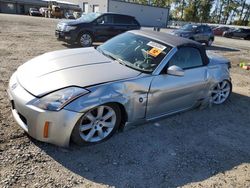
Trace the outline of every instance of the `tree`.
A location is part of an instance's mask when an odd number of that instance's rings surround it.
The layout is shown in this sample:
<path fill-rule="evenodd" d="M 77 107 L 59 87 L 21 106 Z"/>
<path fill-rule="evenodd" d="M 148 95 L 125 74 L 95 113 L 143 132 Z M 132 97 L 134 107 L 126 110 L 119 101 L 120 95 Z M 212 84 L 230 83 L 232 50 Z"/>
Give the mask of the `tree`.
<path fill-rule="evenodd" d="M 187 5 L 184 10 L 184 18 L 186 21 L 201 22 L 208 22 L 210 19 L 210 14 L 213 2 L 213 0 L 188 0 L 187 3 Z"/>
<path fill-rule="evenodd" d="M 184 10 L 184 20 L 187 21 L 199 22 L 198 9 L 200 1 L 198 0 L 188 0 L 187 6 Z"/>
<path fill-rule="evenodd" d="M 175 18 L 180 18 L 178 19 L 183 20 L 184 14 L 184 10 L 187 5 L 186 0 L 173 0 L 172 3 L 174 7 L 174 10 L 172 12 Z"/>
<path fill-rule="evenodd" d="M 173 0 L 151 0 L 152 5 L 159 7 L 167 7 L 171 5 L 172 1 Z"/>
<path fill-rule="evenodd" d="M 211 9 L 214 1 L 212 0 L 202 0 L 200 3 L 199 13 L 199 17 L 201 22 L 206 22 L 210 21 L 210 17 L 211 19 L 210 15 Z"/>
<path fill-rule="evenodd" d="M 135 2 L 141 4 L 147 5 L 149 3 L 148 0 L 134 0 L 131 2 Z"/>

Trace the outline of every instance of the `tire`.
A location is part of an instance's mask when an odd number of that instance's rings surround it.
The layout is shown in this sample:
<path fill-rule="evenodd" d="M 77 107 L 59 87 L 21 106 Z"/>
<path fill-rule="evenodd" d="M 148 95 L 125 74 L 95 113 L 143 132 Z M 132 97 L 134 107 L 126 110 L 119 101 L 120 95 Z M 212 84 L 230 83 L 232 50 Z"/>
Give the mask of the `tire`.
<path fill-rule="evenodd" d="M 100 143 L 110 138 L 118 129 L 121 123 L 121 111 L 118 105 L 114 104 L 104 104 L 91 109 L 82 116 L 76 124 L 72 132 L 71 136 L 71 140 L 78 145 L 90 145 Z"/>
<path fill-rule="evenodd" d="M 80 34 L 78 38 L 78 44 L 82 47 L 88 47 L 92 46 L 93 41 L 93 37 L 90 33 L 86 32 L 84 32 Z"/>
<path fill-rule="evenodd" d="M 232 91 L 232 86 L 231 82 L 227 80 L 224 80 L 216 84 L 213 88 L 211 92 L 212 103 L 217 105 L 222 104 L 227 101 L 228 97 L 229 98 Z"/>
<path fill-rule="evenodd" d="M 207 46 L 212 46 L 213 40 L 211 37 L 206 43 Z"/>
<path fill-rule="evenodd" d="M 232 38 L 232 36 L 227 34 L 228 35 L 224 35 L 225 38 Z"/>
<path fill-rule="evenodd" d="M 250 40 L 250 35 L 244 38 L 246 40 Z"/>

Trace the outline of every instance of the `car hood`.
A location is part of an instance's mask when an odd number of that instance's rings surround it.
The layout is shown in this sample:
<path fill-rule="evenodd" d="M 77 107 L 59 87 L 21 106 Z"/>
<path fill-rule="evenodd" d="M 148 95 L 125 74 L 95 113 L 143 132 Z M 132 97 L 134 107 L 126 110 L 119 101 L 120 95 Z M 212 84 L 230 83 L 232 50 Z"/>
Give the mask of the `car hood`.
<path fill-rule="evenodd" d="M 17 79 L 20 85 L 32 94 L 39 97 L 56 90 L 67 87 L 71 86 L 86 87 L 102 83 L 130 78 L 138 76 L 140 72 L 132 69 L 120 64 L 117 62 L 110 59 L 103 55 L 95 49 L 91 47 L 92 48 L 80 48 L 76 49 L 64 50 L 46 53 L 31 60 L 19 67 L 17 71 Z"/>
<path fill-rule="evenodd" d="M 80 24 L 86 24 L 90 23 L 85 21 L 78 19 L 74 20 L 64 20 L 60 22 L 59 21 L 59 25 L 67 25 L 72 26 Z"/>

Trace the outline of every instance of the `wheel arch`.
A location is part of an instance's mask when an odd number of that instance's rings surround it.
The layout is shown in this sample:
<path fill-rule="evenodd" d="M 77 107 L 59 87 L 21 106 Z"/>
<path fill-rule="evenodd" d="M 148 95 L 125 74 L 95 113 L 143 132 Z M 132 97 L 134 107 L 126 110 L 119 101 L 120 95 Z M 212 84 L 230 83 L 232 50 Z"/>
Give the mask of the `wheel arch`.
<path fill-rule="evenodd" d="M 124 127 L 126 122 L 127 122 L 128 118 L 128 114 L 123 104 L 122 104 L 118 102 L 112 102 L 108 104 L 115 104 L 120 108 L 121 112 L 121 123 L 118 129 L 118 131 L 122 131 Z"/>
<path fill-rule="evenodd" d="M 128 118 L 128 115 L 124 105 L 122 103 L 116 102 L 103 102 L 105 103 L 101 103 L 97 105 L 95 105 L 90 108 L 85 112 L 87 112 L 92 109 L 102 105 L 114 105 L 112 106 L 116 105 L 120 110 L 121 114 L 120 113 L 121 117 L 121 122 L 118 128 L 117 127 L 117 131 L 119 131 L 119 132 L 123 131 L 125 124 Z M 75 128 L 75 126 L 77 126 L 81 120 L 82 116 L 84 116 L 85 113 L 83 113 L 76 122 L 72 128 L 69 135 L 70 135 L 69 137 L 67 146 L 73 142 L 72 137 L 73 132 Z"/>
<path fill-rule="evenodd" d="M 86 112 L 90 110 L 99 106 L 104 105 L 114 104 L 118 106 L 121 112 L 121 123 L 118 128 L 118 131 L 122 131 L 128 119 L 128 115 L 127 111 L 125 107 L 122 103 L 115 101 L 111 101 L 107 102 L 101 103 L 91 106 L 87 111 L 86 109 Z M 71 137 L 74 127 L 75 127 L 81 118 L 82 116 L 76 121 L 76 122 L 72 128 L 70 132 L 70 137 Z M 84 116 L 84 113 L 83 114 Z"/>
<path fill-rule="evenodd" d="M 85 29 L 84 29 L 80 31 L 79 32 L 77 36 L 77 40 L 79 40 L 79 39 L 83 33 L 87 33 L 91 35 L 93 37 L 93 41 L 95 37 L 94 38 L 94 34 L 91 30 Z"/>

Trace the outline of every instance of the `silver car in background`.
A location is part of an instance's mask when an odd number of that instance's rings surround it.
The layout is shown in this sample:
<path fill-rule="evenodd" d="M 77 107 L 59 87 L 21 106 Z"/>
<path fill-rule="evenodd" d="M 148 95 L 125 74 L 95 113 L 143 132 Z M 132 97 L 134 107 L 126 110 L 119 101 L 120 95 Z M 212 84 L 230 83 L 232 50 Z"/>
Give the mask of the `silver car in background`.
<path fill-rule="evenodd" d="M 109 138 L 119 129 L 125 125 L 142 123 L 175 113 L 196 107 L 203 104 L 223 104 L 228 98 L 232 89 L 229 72 L 230 64 L 228 60 L 212 54 L 207 55 L 203 46 L 194 41 L 159 32 L 149 31 L 130 31 L 113 38 L 97 48 L 84 48 L 64 50 L 47 53 L 37 57 L 20 66 L 10 79 L 8 92 L 12 107 L 12 112 L 16 121 L 29 135 L 38 140 L 62 146 L 68 146 L 71 140 L 80 145 L 99 143 Z"/>

